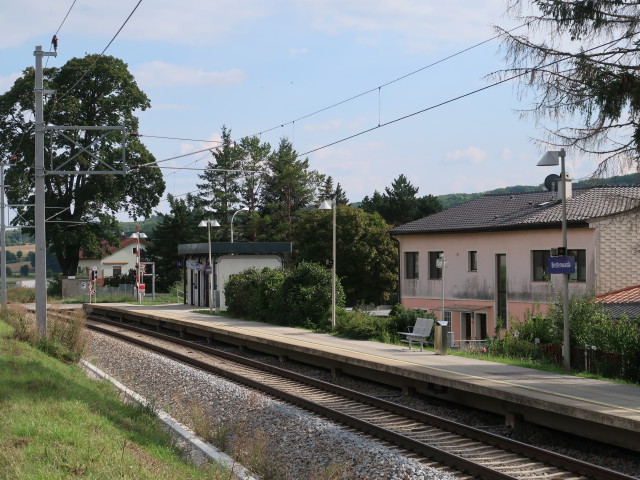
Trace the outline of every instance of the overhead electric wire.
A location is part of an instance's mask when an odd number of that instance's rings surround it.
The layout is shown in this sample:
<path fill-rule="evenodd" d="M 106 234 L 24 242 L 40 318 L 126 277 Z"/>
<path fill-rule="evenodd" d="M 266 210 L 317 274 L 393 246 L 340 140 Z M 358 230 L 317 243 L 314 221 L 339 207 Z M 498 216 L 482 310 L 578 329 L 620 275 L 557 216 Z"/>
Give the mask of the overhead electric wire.
<path fill-rule="evenodd" d="M 285 126 L 310 117 L 351 101 L 385 87 L 423 71 L 490 42 L 500 37 L 519 29 L 527 25 L 532 22 L 527 22 L 518 26 L 487 39 L 438 60 L 387 82 L 378 86 L 345 99 L 295 119 L 272 127 L 249 136 L 258 136 Z M 175 137 L 169 137 L 148 135 L 138 134 L 141 136 L 155 138 L 190 141 L 209 142 L 215 142 L 213 141 L 191 139 Z"/>
<path fill-rule="evenodd" d="M 498 81 L 486 86 L 449 99 L 439 103 L 397 118 L 351 135 L 335 141 L 299 154 L 299 156 L 303 156 L 343 142 L 370 132 L 379 128 L 381 128 L 417 115 L 453 102 L 472 95 L 489 89 L 538 70 L 546 68 L 561 62 L 572 56 L 572 54 L 569 54 L 559 59 L 537 67 L 524 69 L 522 72 L 507 78 Z M 582 52 L 582 54 L 617 43 L 620 39 L 615 39 Z M 629 36 L 634 36 L 638 34 L 635 33 Z"/>
<path fill-rule="evenodd" d="M 92 64 L 88 67 L 78 80 L 63 94 L 58 98 L 57 95 L 54 105 L 55 110 L 55 103 L 60 100 L 64 98 L 76 87 L 95 65 L 97 62 L 104 54 L 128 22 L 137 9 L 142 2 L 142 0 L 139 0 L 127 18 L 103 50 L 95 59 Z"/>
<path fill-rule="evenodd" d="M 73 2 L 66 14 L 64 18 L 55 33 L 56 36 L 59 33 L 66 20 L 74 6 L 77 0 L 73 0 Z"/>
<path fill-rule="evenodd" d="M 396 78 L 378 86 L 365 91 L 348 98 L 295 119 L 261 131 L 251 136 L 257 136 L 274 130 L 307 118 L 335 107 L 351 101 L 397 82 L 451 59 L 492 41 L 498 38 L 521 28 L 532 22 L 527 22 L 504 32 L 502 32 L 492 37 L 445 57 L 425 66 Z"/>
<path fill-rule="evenodd" d="M 177 140 L 186 141 L 190 141 L 208 143 L 220 143 L 218 144 L 224 143 L 220 140 L 207 140 L 195 139 L 175 137 L 159 136 L 142 134 L 138 133 L 137 136 L 141 137 L 145 137 L 161 139 Z"/>

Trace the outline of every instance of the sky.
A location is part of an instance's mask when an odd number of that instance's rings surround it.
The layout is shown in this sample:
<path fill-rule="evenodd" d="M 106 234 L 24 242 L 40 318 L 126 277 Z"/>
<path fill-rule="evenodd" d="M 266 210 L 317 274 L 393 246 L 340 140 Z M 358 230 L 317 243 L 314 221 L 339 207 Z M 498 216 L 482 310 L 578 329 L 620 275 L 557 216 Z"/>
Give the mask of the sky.
<path fill-rule="evenodd" d="M 158 161 L 215 146 L 224 124 L 234 139 L 256 134 L 275 149 L 283 136 L 289 139 L 298 153 L 309 159 L 310 167 L 334 178 L 352 203 L 383 189 L 402 173 L 419 189 L 418 195 L 479 192 L 506 186 L 541 184 L 555 167 L 535 167 L 544 152 L 533 140 L 543 134 L 531 119 L 523 119 L 518 112 L 531 106 L 531 97 L 521 99 L 516 84 L 508 82 L 471 95 L 466 94 L 491 85 L 486 76 L 505 67 L 499 41 L 495 39 L 450 59 L 442 60 L 495 36 L 493 25 L 511 29 L 520 23 L 505 16 L 506 0 L 243 0 L 109 0 L 62 0 L 55 2 L 40 0 L 0 0 L 0 92 L 7 91 L 25 68 L 35 64 L 33 53 L 36 44 L 48 51 L 54 32 L 59 38 L 57 57 L 45 57 L 46 65 L 60 67 L 71 58 L 102 52 L 113 39 L 105 54 L 123 59 L 152 104 L 150 109 L 139 113 L 141 139 Z M 168 192 L 176 196 L 197 190 L 198 170 L 163 169 Z M 567 153 L 567 169 L 573 178 L 584 178 L 595 169 L 594 161 Z M 162 162 L 163 166 L 204 168 L 212 156 L 207 152 Z M 168 214 L 168 203 L 164 199 L 156 210 Z"/>

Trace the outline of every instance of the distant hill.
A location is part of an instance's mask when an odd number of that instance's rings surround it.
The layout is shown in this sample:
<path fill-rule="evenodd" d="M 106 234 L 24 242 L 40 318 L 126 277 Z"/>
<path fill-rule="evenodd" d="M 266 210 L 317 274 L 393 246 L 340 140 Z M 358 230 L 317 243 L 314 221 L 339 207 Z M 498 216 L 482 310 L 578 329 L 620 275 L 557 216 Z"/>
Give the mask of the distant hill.
<path fill-rule="evenodd" d="M 129 236 L 136 231 L 136 225 L 140 227 L 140 232 L 145 233 L 149 238 L 147 239 L 151 240 L 152 233 L 155 227 L 159 222 L 160 218 L 159 216 L 152 216 L 150 218 L 136 222 L 120 222 L 120 226 L 121 232 L 123 232 L 125 236 Z"/>
<path fill-rule="evenodd" d="M 444 210 L 481 196 L 489 194 L 503 194 L 518 193 L 540 191 L 545 189 L 542 184 L 537 186 L 524 186 L 520 185 L 511 187 L 500 188 L 488 191 L 476 193 L 460 193 L 441 195 L 437 197 L 441 204 Z M 606 178 L 599 178 L 583 180 L 573 184 L 573 188 L 580 188 L 591 187 L 597 185 L 634 185 L 640 183 L 640 174 L 635 173 L 627 175 L 617 176 Z"/>

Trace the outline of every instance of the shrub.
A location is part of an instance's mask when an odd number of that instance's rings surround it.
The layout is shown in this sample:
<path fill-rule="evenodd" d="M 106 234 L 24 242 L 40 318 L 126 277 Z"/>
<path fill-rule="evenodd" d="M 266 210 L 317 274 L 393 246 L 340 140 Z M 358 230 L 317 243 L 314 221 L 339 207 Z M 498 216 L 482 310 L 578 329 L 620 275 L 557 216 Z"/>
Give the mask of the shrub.
<path fill-rule="evenodd" d="M 521 340 L 527 341 L 533 344 L 537 338 L 541 344 L 554 344 L 561 343 L 562 339 L 562 324 L 550 317 L 542 315 L 538 307 L 531 311 L 526 311 L 524 322 L 519 322 L 515 321 L 511 322 L 511 330 L 514 336 Z"/>
<path fill-rule="evenodd" d="M 255 302 L 254 298 L 259 284 L 260 272 L 255 268 L 251 268 L 239 273 L 231 275 L 225 284 L 225 297 L 227 309 L 231 314 L 243 317 L 253 318 L 252 306 Z"/>
<path fill-rule="evenodd" d="M 230 276 L 225 285 L 226 302 L 229 313 L 239 316 L 274 323 L 313 329 L 328 330 L 330 326 L 329 322 L 331 302 L 331 271 L 317 264 L 303 262 L 287 270 L 265 268 L 260 270 L 252 268 Z M 336 306 L 344 306 L 344 293 L 340 284 L 336 281 Z"/>
<path fill-rule="evenodd" d="M 322 330 L 329 328 L 329 313 L 331 305 L 331 286 L 332 272 L 315 263 L 301 262 L 288 270 L 282 286 L 282 305 L 287 305 L 281 312 L 284 322 L 288 325 L 314 329 L 318 328 Z M 344 306 L 345 296 L 340 284 L 336 281 L 336 307 Z"/>
<path fill-rule="evenodd" d="M 408 309 L 400 304 L 396 304 L 392 309 L 390 313 L 394 323 L 392 336 L 397 337 L 397 332 L 408 332 L 410 327 L 415 325 L 417 318 L 431 318 L 436 319 L 435 313 L 428 313 L 427 311 L 420 309 Z"/>
<path fill-rule="evenodd" d="M 343 309 L 338 309 L 336 313 L 336 333 L 344 336 L 350 338 L 366 340 L 372 340 L 384 342 L 389 342 L 391 339 L 389 328 L 391 324 L 396 325 L 389 318 L 383 317 L 372 316 L 366 313 L 358 311 L 347 311 Z"/>
<path fill-rule="evenodd" d="M 283 270 L 277 269 L 264 268 L 260 273 L 258 284 L 253 296 L 251 311 L 254 318 L 261 321 L 268 322 L 273 322 L 285 307 L 282 301 L 283 294 L 282 290 L 285 277 Z"/>
<path fill-rule="evenodd" d="M 51 296 L 55 296 L 62 297 L 62 274 L 53 274 L 52 278 L 48 281 L 47 286 L 47 295 Z"/>

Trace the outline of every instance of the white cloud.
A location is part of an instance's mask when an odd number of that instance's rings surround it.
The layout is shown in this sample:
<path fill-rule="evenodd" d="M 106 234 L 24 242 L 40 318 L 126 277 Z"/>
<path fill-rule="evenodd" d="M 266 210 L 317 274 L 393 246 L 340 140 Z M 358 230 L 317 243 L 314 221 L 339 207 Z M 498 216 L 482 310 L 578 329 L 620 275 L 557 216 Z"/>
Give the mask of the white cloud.
<path fill-rule="evenodd" d="M 4 76 L 0 76 L 0 93 L 3 93 L 9 90 L 13 85 L 16 79 L 17 79 L 22 75 L 19 73 L 14 73 Z"/>
<path fill-rule="evenodd" d="M 244 72 L 238 69 L 232 69 L 226 72 L 206 72 L 200 69 L 194 68 L 184 67 L 160 61 L 155 61 L 141 64 L 135 73 L 136 80 L 145 87 L 176 86 L 213 86 L 222 87 L 241 83 L 245 78 Z"/>
<path fill-rule="evenodd" d="M 295 56 L 309 53 L 309 49 L 307 48 L 291 48 L 289 51 L 290 54 Z"/>
<path fill-rule="evenodd" d="M 487 156 L 487 152 L 477 147 L 469 147 L 464 150 L 456 150 L 452 152 L 447 152 L 445 162 L 448 163 L 450 162 L 475 163 L 475 164 L 483 162 Z"/>
<path fill-rule="evenodd" d="M 266 16 L 268 10 L 259 0 L 246 0 L 239 2 L 232 0 L 217 0 L 213 2 L 205 2 L 198 0 L 155 0 L 151 2 L 142 2 L 119 34 L 117 38 L 150 41 L 161 41 L 186 45 L 199 45 L 216 43 L 232 34 L 246 32 L 254 21 Z M 52 33 L 42 39 L 42 32 L 52 32 L 68 11 L 57 3 L 38 0 L 22 0 L 18 2 L 3 1 L 0 28 L 3 33 L 1 48 L 15 47 L 35 38 L 44 45 L 48 47 Z M 129 0 L 111 0 L 107 2 L 77 2 L 71 10 L 59 34 L 62 49 L 69 34 L 98 36 L 110 39 L 123 24 L 136 5 Z"/>
<path fill-rule="evenodd" d="M 485 0 L 479 9 L 477 3 L 464 0 L 450 0 L 446 2 L 417 2 L 413 0 L 353 0 L 346 2 L 339 0 L 298 0 L 293 6 L 306 6 L 305 13 L 311 16 L 310 22 L 313 28 L 327 34 L 336 35 L 350 32 L 355 33 L 361 43 L 373 45 L 381 41 L 381 34 L 390 33 L 395 35 L 398 43 L 412 50 L 434 49 L 437 42 L 465 42 L 486 38 L 491 22 L 498 22 L 505 11 L 504 0 Z"/>

